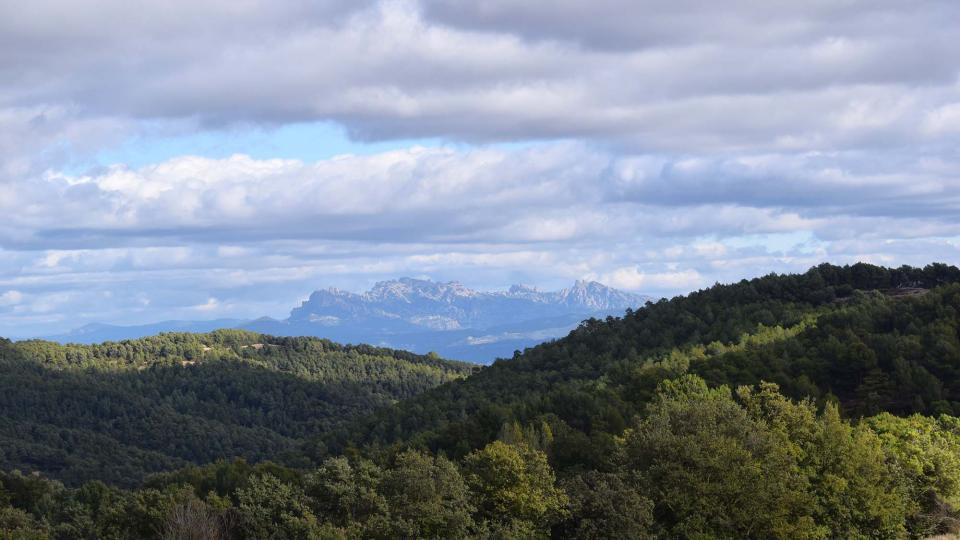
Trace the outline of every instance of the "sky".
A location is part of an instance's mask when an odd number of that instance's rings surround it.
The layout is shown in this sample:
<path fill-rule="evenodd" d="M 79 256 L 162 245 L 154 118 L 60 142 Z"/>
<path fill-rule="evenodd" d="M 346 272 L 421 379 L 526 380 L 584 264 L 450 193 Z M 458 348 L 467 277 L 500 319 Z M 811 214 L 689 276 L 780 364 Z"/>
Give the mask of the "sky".
<path fill-rule="evenodd" d="M 956 42 L 960 2 L 861 0 L 668 0 L 469 0 L 176 0 L 142 3 L 125 0 L 0 0 L 0 335 L 18 337 L 56 333 L 94 321 L 133 324 L 170 319 L 282 317 L 312 290 L 332 286 L 360 292 L 379 280 L 407 276 L 456 281 L 484 291 L 523 282 L 554 290 L 580 279 L 593 279 L 624 290 L 667 296 L 766 273 L 802 271 L 820 262 L 893 264 L 960 263 L 960 65 Z"/>

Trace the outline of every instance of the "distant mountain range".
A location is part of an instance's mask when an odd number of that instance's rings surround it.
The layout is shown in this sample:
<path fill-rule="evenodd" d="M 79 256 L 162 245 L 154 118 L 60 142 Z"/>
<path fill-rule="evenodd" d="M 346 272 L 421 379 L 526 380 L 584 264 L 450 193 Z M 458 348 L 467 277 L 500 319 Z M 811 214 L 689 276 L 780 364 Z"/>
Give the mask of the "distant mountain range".
<path fill-rule="evenodd" d="M 226 319 L 211 321 L 167 321 L 143 326 L 125 326 L 90 324 L 65 334 L 46 338 L 61 342 L 91 343 L 129 339 L 170 331 L 191 332 L 208 332 L 217 328 L 239 328 L 280 336 L 302 335 L 323 337 L 345 343 L 366 343 L 423 353 L 434 351 L 444 357 L 486 363 L 547 340 L 565 335 L 584 319 L 622 314 L 628 308 L 639 308 L 653 297 L 624 292 L 593 281 L 578 281 L 571 287 L 547 293 L 529 286 L 515 285 L 506 291 L 484 292 L 472 290 L 457 282 L 439 282 L 408 278 L 378 282 L 370 291 L 358 294 L 331 288 L 316 291 L 284 320 L 265 318 L 249 321 Z"/>
<path fill-rule="evenodd" d="M 40 338 L 63 343 L 73 343 L 90 344 L 139 338 L 154 335 L 165 332 L 176 332 L 205 333 L 224 328 L 238 328 L 248 323 L 247 319 L 221 319 L 201 321 L 170 320 L 142 325 L 132 325 L 128 326 L 99 323 L 93 323 L 87 324 L 62 334 L 47 336 Z"/>

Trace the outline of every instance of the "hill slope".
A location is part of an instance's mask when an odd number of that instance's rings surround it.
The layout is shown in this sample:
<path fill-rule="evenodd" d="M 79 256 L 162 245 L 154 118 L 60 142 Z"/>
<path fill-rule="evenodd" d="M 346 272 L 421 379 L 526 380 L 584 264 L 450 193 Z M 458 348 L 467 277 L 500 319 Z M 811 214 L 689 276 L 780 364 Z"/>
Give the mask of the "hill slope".
<path fill-rule="evenodd" d="M 303 441 L 354 417 L 470 373 L 471 366 L 403 352 L 364 346 L 343 346 L 315 338 L 275 338 L 242 331 L 219 331 L 209 334 L 164 334 L 150 338 L 98 345 L 59 345 L 43 341 L 0 342 L 0 468 L 38 470 L 72 483 L 94 478 L 113 483 L 133 485 L 149 473 L 236 456 L 254 460 L 270 459 L 302 465 Z"/>
<path fill-rule="evenodd" d="M 791 397 L 838 398 L 848 412 L 856 414 L 885 411 L 960 414 L 960 269 L 943 265 L 893 270 L 860 264 L 848 267 L 821 265 L 802 275 L 771 276 L 720 286 L 657 303 L 619 318 L 587 321 L 565 338 L 537 346 L 508 361 L 500 361 L 464 381 L 447 384 L 327 437 L 330 448 L 406 442 L 460 456 L 497 438 L 504 425 L 516 421 L 522 424 L 547 422 L 556 438 L 577 447 L 564 465 L 598 464 L 612 438 L 623 430 L 632 416 L 640 413 L 660 381 L 689 372 L 699 374 L 712 383 L 756 384 L 763 380 L 779 383 Z"/>

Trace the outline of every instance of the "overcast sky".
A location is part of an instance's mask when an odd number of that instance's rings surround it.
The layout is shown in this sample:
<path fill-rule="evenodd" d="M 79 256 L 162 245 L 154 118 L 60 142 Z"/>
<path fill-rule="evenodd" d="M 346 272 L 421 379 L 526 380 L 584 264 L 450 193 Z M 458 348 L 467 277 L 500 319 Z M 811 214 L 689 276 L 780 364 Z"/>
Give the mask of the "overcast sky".
<path fill-rule="evenodd" d="M 601 0 L 380 1 L 170 0 L 143 5 L 127 0 L 0 0 L 0 335 L 23 336 L 57 332 L 94 321 L 130 324 L 176 318 L 283 316 L 313 289 L 332 286 L 358 291 L 381 279 L 408 276 L 458 281 L 482 290 L 523 282 L 554 290 L 584 277 L 646 294 L 670 295 L 769 272 L 801 271 L 820 262 L 886 264 L 960 263 L 960 56 L 957 44 L 960 3 L 950 0 L 667 1 Z"/>

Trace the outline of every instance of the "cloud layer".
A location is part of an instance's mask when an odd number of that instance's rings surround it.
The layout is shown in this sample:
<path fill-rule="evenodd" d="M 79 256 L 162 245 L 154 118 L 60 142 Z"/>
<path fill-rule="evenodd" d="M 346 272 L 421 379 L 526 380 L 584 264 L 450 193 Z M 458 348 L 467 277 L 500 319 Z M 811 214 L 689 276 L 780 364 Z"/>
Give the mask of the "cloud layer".
<path fill-rule="evenodd" d="M 171 2 L 151 8 L 114 0 L 99 0 L 96 5 L 52 0 L 0 7 L 0 73 L 4 74 L 0 103 L 23 108 L 72 104 L 79 115 L 147 119 L 188 119 L 214 125 L 242 122 L 282 122 L 336 119 L 361 137 L 436 136 L 468 140 L 512 140 L 580 137 L 621 143 L 640 150 L 815 149 L 932 141 L 957 131 L 958 91 L 954 32 L 960 9 L 952 2 L 853 1 L 849 2 L 622 2 L 462 2 L 446 0 L 363 2 Z"/>
<path fill-rule="evenodd" d="M 278 314 L 312 288 L 331 284 L 358 289 L 381 277 L 409 274 L 463 280 L 480 288 L 524 280 L 550 286 L 587 276 L 644 292 L 668 294 L 768 271 L 796 270 L 823 260 L 888 263 L 960 262 L 960 63 L 954 37 L 960 6 L 948 1 L 751 2 L 499 1 L 414 0 L 354 2 L 178 1 L 136 7 L 128 2 L 43 0 L 24 5 L 0 2 L 0 208 L 0 333 L 17 335 L 89 321 Z M 356 141 L 395 141 L 396 149 L 317 160 L 183 155 L 144 166 L 100 161 L 98 156 L 134 138 L 270 129 L 313 122 L 336 122 Z"/>

